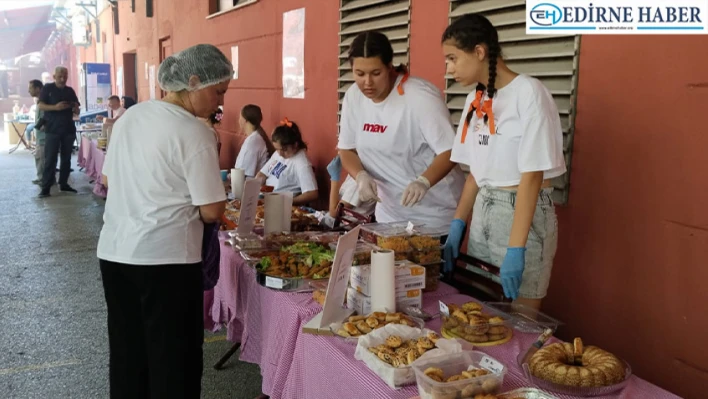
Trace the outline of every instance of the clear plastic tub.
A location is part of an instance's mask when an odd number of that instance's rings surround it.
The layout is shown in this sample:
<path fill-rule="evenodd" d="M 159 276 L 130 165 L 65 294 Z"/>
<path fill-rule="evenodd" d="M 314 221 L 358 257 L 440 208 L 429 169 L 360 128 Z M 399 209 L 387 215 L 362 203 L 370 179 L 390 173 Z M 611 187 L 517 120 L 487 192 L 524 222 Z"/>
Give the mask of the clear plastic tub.
<path fill-rule="evenodd" d="M 426 280 L 425 287 L 422 292 L 432 292 L 437 290 L 439 285 L 439 279 L 442 262 L 437 262 L 432 264 L 422 265 L 426 271 Z"/>
<path fill-rule="evenodd" d="M 471 398 L 479 394 L 496 394 L 500 392 L 507 371 L 503 364 L 490 356 L 478 351 L 464 351 L 460 352 L 433 357 L 424 361 L 420 361 L 412 366 L 415 373 L 419 392 L 421 399 L 444 399 Z M 432 368 L 440 369 L 430 374 L 437 376 L 442 371 L 442 383 L 426 375 L 425 371 Z M 476 370 L 483 370 L 488 374 L 476 377 L 468 378 L 469 374 L 474 375 Z M 449 382 L 444 382 L 451 378 L 462 378 Z M 471 373 L 463 376 L 462 372 Z"/>
<path fill-rule="evenodd" d="M 442 335 L 448 338 L 460 338 L 479 346 L 491 346 L 503 344 L 509 341 L 513 335 L 511 324 L 510 316 L 479 303 L 472 301 L 467 303 L 458 305 L 449 303 L 447 304 L 449 310 L 450 316 L 440 315 L 443 323 L 441 331 Z"/>
<path fill-rule="evenodd" d="M 266 248 L 266 243 L 261 236 L 254 234 L 240 235 L 235 231 L 229 231 L 228 233 L 231 238 L 232 245 L 237 249 L 240 250 L 259 249 Z"/>
<path fill-rule="evenodd" d="M 537 310 L 525 306 L 506 302 L 486 302 L 485 305 L 495 310 L 509 315 L 510 326 L 519 331 L 525 333 L 541 333 L 547 329 L 551 329 L 554 333 L 558 326 L 562 325 L 563 323 Z"/>
<path fill-rule="evenodd" d="M 416 249 L 408 253 L 408 259 L 414 262 L 419 264 L 424 265 L 442 262 L 442 247 L 438 245 L 438 246 L 431 249 L 427 249 L 419 250 Z"/>
<path fill-rule="evenodd" d="M 363 240 L 378 245 L 379 237 L 407 237 L 411 235 L 407 228 L 407 223 L 377 223 L 365 224 L 361 226 L 360 235 Z"/>
<path fill-rule="evenodd" d="M 352 265 L 356 266 L 361 265 L 367 265 L 371 264 L 371 252 L 380 248 L 372 244 L 367 242 L 359 241 L 356 245 L 354 252 L 353 260 Z M 329 244 L 330 249 L 336 252 L 337 242 L 333 242 Z"/>
<path fill-rule="evenodd" d="M 442 247 L 441 240 L 442 234 L 435 233 L 427 235 L 425 234 L 417 234 L 412 235 L 409 240 L 413 249 L 420 251 L 441 249 Z"/>

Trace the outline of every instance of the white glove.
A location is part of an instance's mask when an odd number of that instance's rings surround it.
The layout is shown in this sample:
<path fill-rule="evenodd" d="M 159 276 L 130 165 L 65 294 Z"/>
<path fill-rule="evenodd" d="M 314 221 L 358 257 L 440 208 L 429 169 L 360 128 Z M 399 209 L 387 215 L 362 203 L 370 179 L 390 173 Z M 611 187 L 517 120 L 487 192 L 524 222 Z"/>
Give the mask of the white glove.
<path fill-rule="evenodd" d="M 407 207 L 411 207 L 422 200 L 426 193 L 430 187 L 430 183 L 428 179 L 423 176 L 419 176 L 419 177 L 408 185 L 403 194 L 401 198 L 401 205 Z"/>
<path fill-rule="evenodd" d="M 370 175 L 366 171 L 362 170 L 357 174 L 356 179 L 358 189 L 359 199 L 362 203 L 368 202 L 374 200 L 378 202 L 382 201 L 378 197 L 377 187 L 376 183 Z"/>

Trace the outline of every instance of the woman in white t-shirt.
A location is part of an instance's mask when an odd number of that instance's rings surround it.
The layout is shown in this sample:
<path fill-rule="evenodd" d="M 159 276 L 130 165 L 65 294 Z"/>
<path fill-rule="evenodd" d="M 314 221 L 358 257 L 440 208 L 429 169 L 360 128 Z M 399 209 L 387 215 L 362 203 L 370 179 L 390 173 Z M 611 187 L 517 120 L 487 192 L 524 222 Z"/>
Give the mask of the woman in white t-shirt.
<path fill-rule="evenodd" d="M 255 177 L 258 172 L 263 168 L 270 158 L 276 152 L 274 146 L 261 125 L 263 118 L 261 110 L 257 105 L 248 104 L 242 108 L 239 121 L 240 128 L 246 138 L 241 147 L 235 163 L 235 168 L 244 169 L 246 177 Z"/>
<path fill-rule="evenodd" d="M 275 192 L 293 192 L 293 205 L 305 205 L 318 199 L 318 187 L 312 166 L 307 156 L 307 146 L 302 139 L 300 131 L 297 125 L 285 118 L 272 134 L 272 139 L 276 152 L 256 176 L 266 185 L 273 186 Z"/>
<path fill-rule="evenodd" d="M 110 355 L 110 397 L 143 397 L 147 391 L 155 397 L 199 398 L 201 388 L 203 328 L 202 242 L 205 224 L 219 221 L 225 209 L 225 190 L 219 175 L 219 165 L 213 130 L 197 118 L 207 118 L 221 104 L 233 73 L 231 63 L 222 52 L 212 45 L 197 45 L 167 57 L 159 67 L 158 80 L 160 87 L 169 93 L 164 99 L 137 104 L 115 123 L 103 170 L 103 182 L 109 188 L 97 252 L 99 259 L 107 306 Z"/>
<path fill-rule="evenodd" d="M 563 175 L 566 171 L 563 150 L 562 128 L 557 108 L 551 94 L 539 80 L 510 70 L 503 61 L 497 32 L 489 20 L 478 14 L 469 14 L 457 20 L 446 29 L 442 41 L 448 72 L 461 84 L 467 86 L 477 83 L 476 89 L 468 96 L 455 140 L 451 160 L 470 166 L 470 172 L 445 245 L 446 270 L 451 270 L 464 235 L 465 223 L 472 212 L 467 254 L 498 266 L 505 295 L 524 305 L 538 309 L 547 291 L 557 243 L 557 221 L 551 196 L 551 179 Z"/>
<path fill-rule="evenodd" d="M 454 135 L 449 113 L 438 89 L 427 81 L 409 76 L 405 68 L 392 66 L 393 50 L 387 37 L 379 32 L 363 32 L 355 38 L 349 49 L 349 58 L 356 83 L 348 89 L 343 100 L 338 146 L 343 166 L 357 182 L 360 201 L 377 200 L 375 215 L 378 222 L 409 221 L 433 227 L 447 226 L 452 220 L 464 181 L 462 170 L 449 159 L 454 140 Z"/>

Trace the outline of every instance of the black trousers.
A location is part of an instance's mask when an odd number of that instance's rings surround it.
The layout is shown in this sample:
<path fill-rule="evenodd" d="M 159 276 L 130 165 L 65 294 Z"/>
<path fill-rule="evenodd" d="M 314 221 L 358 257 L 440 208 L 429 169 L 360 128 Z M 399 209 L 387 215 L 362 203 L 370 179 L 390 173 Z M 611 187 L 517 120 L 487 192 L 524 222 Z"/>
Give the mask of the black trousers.
<path fill-rule="evenodd" d="M 59 185 L 63 186 L 67 185 L 71 167 L 71 160 L 73 145 L 75 138 L 75 134 L 69 133 L 46 133 L 45 137 L 45 159 L 43 177 L 41 185 L 43 190 L 49 191 L 55 180 L 57 159 L 58 152 L 61 152 L 60 159 L 60 170 Z"/>
<path fill-rule="evenodd" d="M 203 362 L 202 346 L 204 338 L 203 321 L 203 299 L 201 263 L 195 264 L 148 266 L 129 265 L 100 260 L 100 265 L 108 313 L 108 329 L 110 353 L 110 399 L 200 399 Z"/>

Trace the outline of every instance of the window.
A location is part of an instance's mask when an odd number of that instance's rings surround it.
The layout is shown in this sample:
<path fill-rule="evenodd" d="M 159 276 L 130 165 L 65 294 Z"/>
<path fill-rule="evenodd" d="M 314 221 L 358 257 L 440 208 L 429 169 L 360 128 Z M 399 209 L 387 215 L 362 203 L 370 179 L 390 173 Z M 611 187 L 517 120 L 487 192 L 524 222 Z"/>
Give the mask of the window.
<path fill-rule="evenodd" d="M 377 30 L 387 35 L 392 45 L 394 52 L 393 65 L 409 64 L 409 46 L 410 0 L 340 0 L 339 61 L 339 77 L 338 81 L 339 107 L 341 114 L 341 105 L 346 91 L 355 82 L 347 56 L 348 48 L 358 33 L 371 30 Z"/>
<path fill-rule="evenodd" d="M 218 0 L 218 7 L 216 11 L 217 12 L 221 12 L 229 10 L 237 6 L 245 5 L 246 4 L 254 2 L 258 0 Z"/>
<path fill-rule="evenodd" d="M 525 35 L 525 0 L 450 0 L 450 22 L 463 15 L 470 13 L 480 13 L 486 16 L 498 30 L 502 52 L 506 63 L 512 70 L 532 76 L 541 80 L 552 93 L 559 111 L 564 133 L 564 151 L 568 172 L 553 181 L 554 191 L 553 195 L 556 202 L 563 204 L 567 202 L 568 196 L 575 114 L 576 94 L 580 37 L 571 35 L 557 36 Z M 452 121 L 455 126 L 459 123 L 467 94 L 475 87 L 463 87 L 450 78 L 446 76 L 446 100 L 452 116 Z"/>

